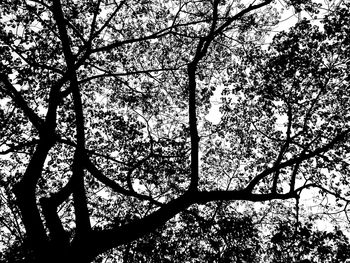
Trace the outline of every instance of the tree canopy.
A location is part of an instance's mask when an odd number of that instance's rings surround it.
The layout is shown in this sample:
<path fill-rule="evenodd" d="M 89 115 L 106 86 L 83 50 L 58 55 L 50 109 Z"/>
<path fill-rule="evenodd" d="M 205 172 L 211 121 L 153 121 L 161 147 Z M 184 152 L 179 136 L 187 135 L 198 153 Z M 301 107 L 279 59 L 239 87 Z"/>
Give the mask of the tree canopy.
<path fill-rule="evenodd" d="M 0 219 L 1 245 L 9 253 L 30 262 L 91 262 L 114 249 L 121 251 L 125 262 L 152 262 L 143 259 L 165 262 L 170 250 L 181 262 L 195 258 L 209 262 L 244 261 L 253 262 L 259 253 L 261 240 L 256 223 L 264 214 L 248 214 L 252 203 L 272 204 L 267 208 L 278 213 L 289 199 L 298 203 L 302 193 L 311 189 L 318 198 L 334 198 L 334 203 L 321 202 L 326 213 L 343 212 L 346 219 L 350 197 L 349 182 L 350 82 L 350 5 L 346 1 L 324 2 L 305 0 L 278 1 L 268 0 L 257 1 L 131 0 L 30 0 L 3 0 L 0 12 L 0 174 L 1 214 Z M 264 249 L 273 253 L 271 263 L 286 260 L 311 260 L 307 256 L 317 253 L 320 260 L 343 260 L 350 255 L 344 252 L 349 245 L 343 233 L 336 229 L 333 233 L 312 231 L 309 223 L 296 223 L 294 234 L 289 234 L 294 226 L 292 222 L 282 221 L 271 229 L 270 245 Z M 298 23 L 284 31 L 274 34 L 283 13 L 299 14 Z M 207 118 L 213 107 L 213 98 L 221 102 L 216 123 Z M 306 235 L 320 246 L 315 247 L 302 241 Z M 239 204 L 247 208 L 245 214 L 233 213 Z M 287 248 L 295 252 L 290 258 L 284 254 Z M 147 247 L 159 255 L 146 255 Z M 299 240 L 298 247 L 293 247 L 291 240 Z M 303 247 L 306 254 L 297 253 Z"/>

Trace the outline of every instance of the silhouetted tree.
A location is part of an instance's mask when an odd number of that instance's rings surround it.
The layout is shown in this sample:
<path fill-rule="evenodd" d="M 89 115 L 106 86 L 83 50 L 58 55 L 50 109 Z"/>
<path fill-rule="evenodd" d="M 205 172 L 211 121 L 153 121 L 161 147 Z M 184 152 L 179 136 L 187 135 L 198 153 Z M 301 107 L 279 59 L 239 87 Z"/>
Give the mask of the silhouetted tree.
<path fill-rule="evenodd" d="M 218 1 L 96 0 L 82 1 L 60 0 L 3 0 L 0 6 L 0 133 L 2 206 L 1 229 L 10 254 L 16 255 L 19 247 L 27 252 L 21 254 L 27 262 L 91 262 L 98 256 L 114 248 L 137 250 L 137 246 L 150 245 L 160 238 L 156 231 L 165 226 L 170 219 L 198 205 L 204 206 L 219 201 L 248 201 L 257 202 L 298 198 L 304 189 L 316 187 L 325 195 L 335 196 L 339 207 L 346 211 L 349 193 L 349 83 L 350 23 L 349 4 L 341 2 L 331 8 L 327 15 L 320 19 L 320 28 L 307 20 L 302 20 L 289 31 L 278 34 L 268 48 L 262 46 L 265 37 L 278 22 L 281 5 L 297 12 L 306 12 L 314 18 L 320 6 L 310 0 L 292 1 Z M 235 260 L 254 260 L 248 255 L 256 252 L 255 228 L 244 218 L 223 218 L 216 229 L 206 229 L 210 235 L 218 235 L 230 225 L 237 230 L 244 221 L 245 232 L 225 233 L 230 248 L 214 236 L 208 241 L 213 249 L 223 250 L 222 259 Z M 222 89 L 221 121 L 216 125 L 206 119 L 214 92 Z M 194 246 L 186 255 L 192 257 L 204 248 Z M 216 260 L 211 252 L 206 251 L 205 260 Z M 150 242 L 132 243 L 148 235 Z M 144 260 L 124 252 L 132 260 Z M 193 228 L 187 236 L 196 235 L 197 229 Z"/>

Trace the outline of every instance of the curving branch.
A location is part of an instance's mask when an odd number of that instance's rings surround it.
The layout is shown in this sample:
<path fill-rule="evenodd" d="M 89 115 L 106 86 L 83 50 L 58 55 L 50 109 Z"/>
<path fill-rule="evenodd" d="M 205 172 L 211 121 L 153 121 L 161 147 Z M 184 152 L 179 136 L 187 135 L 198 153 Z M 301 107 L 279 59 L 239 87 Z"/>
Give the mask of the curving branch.
<path fill-rule="evenodd" d="M 66 201 L 73 191 L 73 185 L 71 179 L 67 184 L 57 192 L 52 194 L 48 197 L 44 197 L 40 199 L 40 202 L 42 209 L 43 214 L 45 218 L 47 228 L 49 229 L 51 241 L 57 246 L 62 246 L 68 247 L 69 243 L 69 237 L 67 233 L 64 229 L 60 218 L 57 212 L 58 207 L 65 201 Z"/>
<path fill-rule="evenodd" d="M 75 57 L 71 49 L 71 45 L 67 30 L 64 16 L 60 0 L 53 1 L 52 9 L 54 18 L 55 18 L 59 33 L 63 51 L 68 71 L 71 72 L 69 80 L 71 92 L 72 92 L 75 116 L 77 146 L 75 151 L 73 165 L 72 169 L 73 173 L 72 179 L 73 189 L 73 196 L 76 219 L 76 228 L 77 232 L 76 239 L 83 243 L 84 238 L 90 233 L 91 229 L 90 217 L 87 205 L 87 199 L 84 186 L 84 176 L 83 163 L 85 151 L 85 139 L 84 116 L 82 102 L 77 78 L 75 61 Z"/>
<path fill-rule="evenodd" d="M 251 181 L 245 189 L 250 192 L 254 189 L 254 188 L 262 179 L 271 174 L 277 171 L 286 167 L 292 166 L 296 164 L 312 158 L 317 156 L 330 150 L 338 143 L 342 142 L 349 134 L 350 133 L 350 129 L 347 129 L 343 131 L 338 133 L 333 139 L 326 144 L 312 151 L 307 151 L 304 149 L 302 153 L 299 155 L 284 162 L 281 162 L 279 165 L 268 168 L 259 174 L 253 179 Z"/>
<path fill-rule="evenodd" d="M 119 185 L 118 183 L 104 175 L 89 159 L 90 158 L 86 158 L 84 162 L 84 166 L 89 173 L 100 182 L 111 189 L 115 192 L 126 196 L 134 197 L 140 200 L 147 201 L 157 206 L 161 206 L 164 205 L 160 202 L 154 199 L 150 196 L 144 195 L 138 193 L 132 189 L 128 190 Z"/>
<path fill-rule="evenodd" d="M 3 73 L 0 73 L 0 83 L 2 83 L 2 85 L 0 85 L 0 89 L 6 94 L 13 99 L 13 100 L 17 106 L 19 108 L 23 111 L 25 115 L 37 130 L 40 131 L 41 128 L 44 122 L 35 112 L 35 111 L 28 106 L 28 104 L 23 97 L 19 91 L 17 91 L 10 81 L 7 75 Z"/>

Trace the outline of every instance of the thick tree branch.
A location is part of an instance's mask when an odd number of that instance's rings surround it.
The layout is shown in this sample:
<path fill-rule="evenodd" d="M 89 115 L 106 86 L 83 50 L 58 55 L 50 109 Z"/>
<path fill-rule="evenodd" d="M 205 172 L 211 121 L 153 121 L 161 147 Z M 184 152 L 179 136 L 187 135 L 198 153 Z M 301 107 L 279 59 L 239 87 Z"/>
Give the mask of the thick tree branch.
<path fill-rule="evenodd" d="M 84 180 L 85 176 L 83 168 L 83 160 L 84 158 L 78 150 L 75 153 L 72 170 L 73 174 L 72 176 L 73 196 L 73 203 L 75 211 L 75 215 L 76 231 L 77 233 L 76 238 L 79 242 L 83 240 L 86 236 L 90 234 L 91 228 L 90 218 L 88 209 L 86 193 L 85 192 Z"/>
<path fill-rule="evenodd" d="M 72 91 L 74 108 L 75 113 L 76 131 L 77 147 L 75 152 L 72 170 L 73 170 L 73 196 L 76 219 L 76 224 L 77 234 L 76 239 L 82 241 L 89 233 L 91 229 L 90 219 L 87 204 L 87 200 L 84 185 L 84 176 L 83 163 L 85 151 L 85 138 L 84 117 L 81 98 L 75 68 L 75 59 L 70 46 L 70 41 L 65 24 L 65 20 L 60 0 L 55 0 L 53 3 L 53 13 L 58 29 L 67 66 L 67 70 L 72 72 L 70 76 L 70 86 Z"/>
<path fill-rule="evenodd" d="M 45 229 L 42 221 L 41 216 L 36 203 L 36 185 L 38 181 L 41 176 L 43 166 L 49 151 L 52 146 L 49 142 L 45 141 L 41 141 L 36 148 L 36 149 L 20 182 L 15 185 L 13 191 L 16 196 L 17 204 L 21 212 L 23 223 L 26 229 L 27 236 L 29 240 L 32 244 L 34 250 L 39 251 L 44 251 L 47 245 L 47 238 Z"/>
<path fill-rule="evenodd" d="M 189 191 L 196 191 L 198 186 L 199 176 L 199 170 L 198 165 L 199 157 L 199 139 L 197 127 L 196 99 L 196 65 L 190 64 L 188 68 L 189 84 L 188 83 L 189 95 L 189 110 L 188 108 L 189 114 L 190 135 L 191 139 L 191 181 Z"/>
<path fill-rule="evenodd" d="M 265 201 L 275 199 L 288 199 L 297 197 L 297 192 L 292 193 L 282 194 L 272 193 L 274 194 L 253 194 L 244 190 L 234 191 L 221 191 L 196 192 L 194 193 L 189 192 L 175 199 L 164 205 L 159 209 L 146 217 L 136 220 L 128 224 L 121 226 L 117 226 L 111 229 L 94 232 L 93 237 L 94 247 L 96 246 L 97 251 L 91 252 L 97 254 L 117 246 L 128 243 L 144 235 L 153 231 L 180 212 L 183 211 L 191 205 L 196 203 L 201 204 L 219 200 L 236 200 L 259 201 Z"/>
<path fill-rule="evenodd" d="M 94 238 L 91 241 L 96 249 L 96 251 L 91 251 L 96 254 L 106 251 L 111 248 L 116 247 L 120 245 L 128 243 L 141 237 L 150 232 L 155 231 L 158 227 L 162 225 L 174 216 L 188 207 L 193 204 L 193 200 L 190 194 L 186 194 L 171 201 L 170 202 L 151 214 L 144 217 L 145 218 L 138 219 L 128 224 L 121 226 L 115 226 L 114 228 L 100 231 L 95 231 L 92 237 Z"/>
<path fill-rule="evenodd" d="M 57 192 L 53 193 L 48 197 L 44 197 L 40 199 L 40 203 L 42 207 L 42 211 L 45 218 L 47 228 L 49 229 L 51 241 L 54 246 L 64 246 L 64 249 L 67 249 L 69 245 L 69 238 L 67 233 L 64 229 L 60 218 L 57 210 L 60 205 L 65 201 L 66 201 L 73 191 L 73 182 L 72 177 L 66 185 Z"/>
<path fill-rule="evenodd" d="M 196 72 L 199 61 L 204 57 L 211 42 L 213 38 L 213 33 L 215 29 L 218 17 L 218 8 L 219 1 L 215 1 L 213 9 L 213 19 L 210 32 L 207 38 L 201 38 L 198 43 L 195 55 L 191 63 L 189 63 L 187 71 L 188 77 L 188 90 L 189 94 L 188 101 L 189 106 L 188 111 L 190 131 L 191 143 L 191 180 L 189 188 L 190 191 L 196 191 L 198 187 L 199 175 L 199 139 L 197 125 L 196 92 Z"/>
<path fill-rule="evenodd" d="M 45 218 L 46 226 L 49 230 L 50 235 L 50 239 L 53 245 L 58 247 L 62 247 L 63 246 L 67 248 L 69 245 L 69 239 L 68 235 L 64 229 L 61 220 L 58 215 L 57 210 L 57 206 L 48 198 L 42 198 L 41 197 L 40 202 L 42 208 L 42 212 Z"/>

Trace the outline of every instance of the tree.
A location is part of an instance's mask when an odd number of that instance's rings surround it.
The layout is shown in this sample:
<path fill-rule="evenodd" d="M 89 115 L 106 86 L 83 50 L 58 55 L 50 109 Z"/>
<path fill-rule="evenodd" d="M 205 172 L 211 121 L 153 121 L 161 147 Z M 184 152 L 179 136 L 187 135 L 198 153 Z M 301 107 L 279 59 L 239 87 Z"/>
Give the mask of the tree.
<path fill-rule="evenodd" d="M 302 190 L 314 187 L 320 189 L 322 194 L 336 196 L 340 208 L 347 209 L 349 162 L 349 26 L 350 22 L 349 5 L 341 2 L 322 20 L 323 30 L 303 19 L 288 32 L 277 34 L 268 50 L 261 48 L 264 37 L 277 22 L 279 14 L 272 0 L 244 2 L 236 1 L 155 1 L 150 0 L 118 1 L 4 0 L 0 13 L 0 102 L 2 166 L 1 181 L 9 206 L 0 208 L 10 217 L 0 220 L 11 231 L 14 224 L 17 230 L 7 234 L 14 237 L 11 242 L 23 241 L 32 262 L 90 262 L 97 256 L 113 248 L 126 245 L 164 226 L 168 220 L 194 206 L 219 201 L 258 201 L 298 199 Z M 213 92 L 224 86 L 221 109 L 222 117 L 217 126 L 206 120 Z M 306 0 L 283 3 L 297 12 L 307 11 L 312 15 L 317 13 L 318 4 Z"/>

